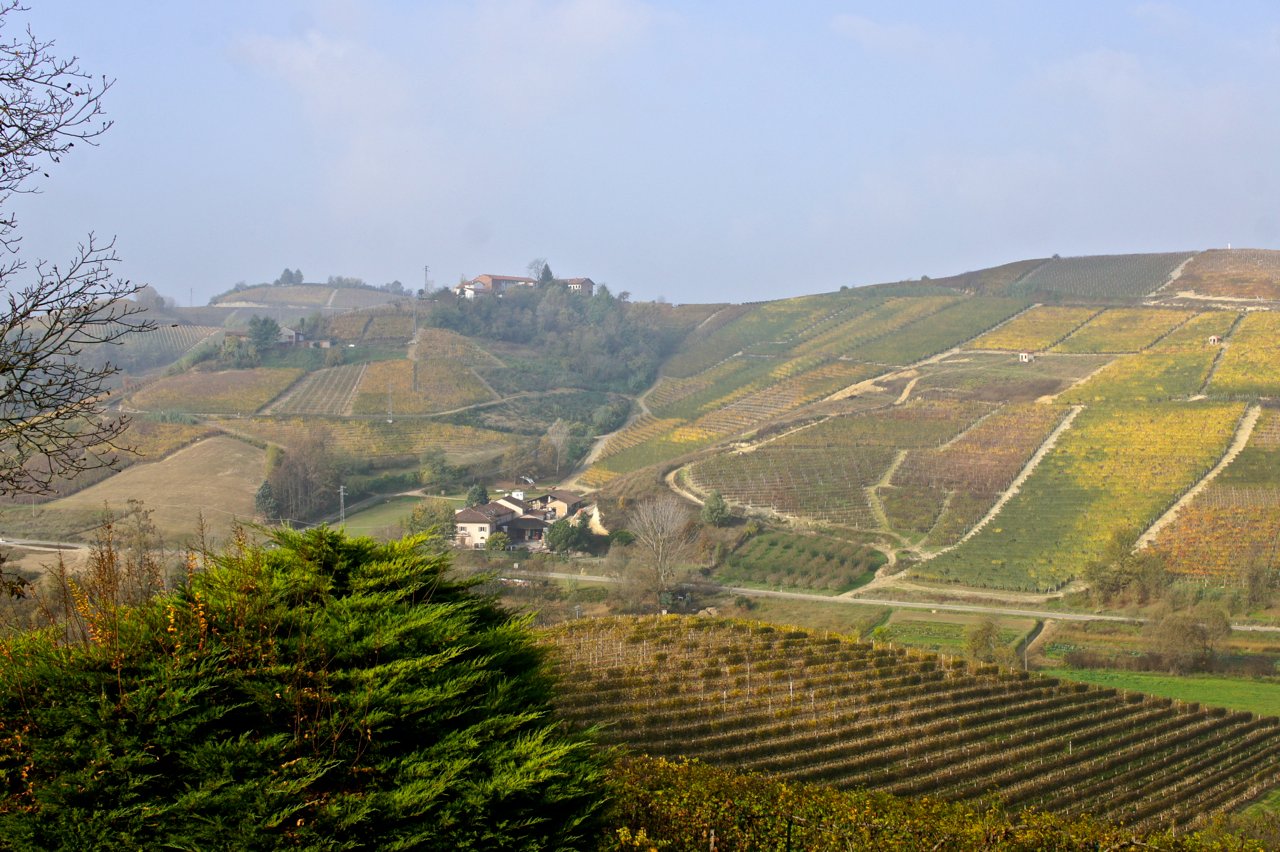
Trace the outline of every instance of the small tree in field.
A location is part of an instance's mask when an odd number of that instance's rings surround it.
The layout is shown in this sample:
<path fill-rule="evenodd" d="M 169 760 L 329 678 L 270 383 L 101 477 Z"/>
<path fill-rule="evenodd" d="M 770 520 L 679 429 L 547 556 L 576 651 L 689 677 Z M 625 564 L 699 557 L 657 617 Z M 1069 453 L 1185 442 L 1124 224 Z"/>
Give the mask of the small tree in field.
<path fill-rule="evenodd" d="M 729 520 L 731 516 L 730 510 L 726 502 L 718 490 L 712 490 L 708 496 L 702 508 L 700 515 L 703 522 L 718 527 L 724 526 Z"/>
<path fill-rule="evenodd" d="M 509 537 L 506 533 L 500 532 L 495 532 L 485 541 L 485 549 L 490 552 L 503 552 L 510 546 L 511 542 Z"/>

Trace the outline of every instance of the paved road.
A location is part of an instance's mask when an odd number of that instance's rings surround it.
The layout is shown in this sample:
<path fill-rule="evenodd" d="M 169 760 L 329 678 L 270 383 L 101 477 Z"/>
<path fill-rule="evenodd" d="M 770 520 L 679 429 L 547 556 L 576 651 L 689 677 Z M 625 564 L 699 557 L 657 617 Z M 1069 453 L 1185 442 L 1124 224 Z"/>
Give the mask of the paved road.
<path fill-rule="evenodd" d="M 1028 609 L 973 604 L 935 603 L 915 601 L 903 601 L 881 598 L 849 598 L 807 593 L 766 590 L 738 587 L 725 587 L 725 592 L 750 597 L 775 598 L 829 603 L 884 606 L 896 608 L 971 613 L 1083 622 L 1113 622 L 1137 624 L 1146 620 L 1113 615 Z M 506 572 L 511 576 L 573 580 L 611 584 L 620 583 L 619 579 L 595 575 L 554 572 Z M 1233 630 L 1280 633 L 1280 627 L 1249 624 L 1232 624 Z"/>

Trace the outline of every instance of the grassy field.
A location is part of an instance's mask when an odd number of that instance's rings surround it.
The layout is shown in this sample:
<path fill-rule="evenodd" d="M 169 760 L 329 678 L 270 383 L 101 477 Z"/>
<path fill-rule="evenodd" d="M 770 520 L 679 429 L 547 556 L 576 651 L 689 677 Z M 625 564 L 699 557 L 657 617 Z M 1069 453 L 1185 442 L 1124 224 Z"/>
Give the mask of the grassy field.
<path fill-rule="evenodd" d="M 888 620 L 882 632 L 878 631 L 875 638 L 894 643 L 943 653 L 963 655 L 966 650 L 966 635 L 969 628 L 983 620 L 981 615 L 954 613 L 928 613 L 918 610 L 896 610 Z M 1035 619 L 1019 618 L 996 618 L 995 622 L 999 629 L 1000 644 L 1011 647 L 1020 642 L 1036 625 Z"/>
<path fill-rule="evenodd" d="M 207 529 L 218 538 L 225 538 L 236 521 L 251 521 L 254 517 L 254 495 L 264 476 L 265 451 L 229 437 L 215 437 L 200 441 L 169 456 L 159 462 L 134 465 L 119 474 L 70 496 L 48 504 L 47 511 L 101 511 L 104 505 L 121 512 L 129 499 L 138 499 L 154 510 L 153 519 L 157 527 L 171 544 L 196 533 L 197 516 L 203 512 Z"/>
<path fill-rule="evenodd" d="M 1100 669 L 1057 668 L 1042 671 L 1047 675 L 1063 679 L 1138 692 L 1235 710 L 1249 711 L 1261 715 L 1274 716 L 1280 713 L 1280 679 L 1265 680 L 1219 677 L 1207 675 L 1175 676 L 1143 672 L 1134 672 Z"/>
<path fill-rule="evenodd" d="M 349 534 L 379 538 L 394 538 L 403 534 L 401 523 L 408 519 L 414 506 L 419 502 L 420 498 L 409 496 L 394 496 L 385 499 L 375 505 L 355 513 L 347 512 L 345 528 Z"/>
<path fill-rule="evenodd" d="M 752 598 L 750 611 L 743 613 L 744 617 L 781 626 L 795 626 L 817 631 L 824 630 L 856 638 L 864 636 L 887 619 L 892 611 L 882 607 L 834 602 L 799 601 L 774 598 Z"/>

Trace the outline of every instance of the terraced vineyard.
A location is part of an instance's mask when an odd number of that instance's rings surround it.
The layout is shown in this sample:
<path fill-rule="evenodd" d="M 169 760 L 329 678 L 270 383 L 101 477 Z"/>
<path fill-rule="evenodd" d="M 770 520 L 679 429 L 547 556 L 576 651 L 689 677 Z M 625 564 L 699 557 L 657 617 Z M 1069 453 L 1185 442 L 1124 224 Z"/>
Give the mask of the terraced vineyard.
<path fill-rule="evenodd" d="M 1194 312 L 1188 311 L 1135 308 L 1117 308 L 1107 310 L 1095 317 L 1055 347 L 1054 351 L 1065 353 L 1117 353 L 1136 352 L 1146 348 L 1194 316 Z"/>
<path fill-rule="evenodd" d="M 244 370 L 231 370 L 216 372 L 194 372 L 165 377 L 134 392 L 128 399 L 128 406 L 142 411 L 205 414 L 252 414 L 278 396 L 303 374 L 303 370 L 288 368 L 255 368 Z"/>
<path fill-rule="evenodd" d="M 867 344 L 851 350 L 850 356 L 861 360 L 887 365 L 904 366 L 944 351 L 965 342 L 1005 320 L 1027 307 L 1028 302 L 1012 299 L 985 298 L 967 300 L 948 305 L 941 310 Z"/>
<path fill-rule="evenodd" d="M 361 374 L 351 406 L 352 413 L 359 415 L 382 414 L 416 415 L 443 411 L 492 400 L 497 398 L 468 367 L 439 359 L 424 361 L 393 360 L 370 363 Z"/>
<path fill-rule="evenodd" d="M 319 370 L 309 374 L 286 394 L 268 407 L 267 414 L 314 414 L 336 416 L 351 414 L 357 385 L 365 372 L 365 365 L 353 364 Z"/>
<path fill-rule="evenodd" d="M 1192 253 L 1176 253 L 1138 254 L 1055 258 L 1032 271 L 1010 290 L 1016 294 L 1052 293 L 1101 301 L 1133 301 L 1149 294 L 1161 287 L 1177 267 L 1191 257 Z"/>
<path fill-rule="evenodd" d="M 1062 586 L 1089 560 L 1097 558 L 1116 537 L 1134 539 L 1217 462 L 1225 451 L 1244 412 L 1244 404 L 1212 404 L 1203 402 L 1142 407 L 1115 406 L 1085 409 L 997 517 L 982 530 L 956 548 L 918 566 L 916 572 L 934 579 L 989 587 L 1025 590 L 1047 590 Z"/>
<path fill-rule="evenodd" d="M 1119 358 L 1079 385 L 1062 394 L 1060 401 L 1071 403 L 1123 402 L 1157 401 L 1184 398 L 1197 394 L 1208 377 L 1218 353 L 1216 348 L 1210 349 L 1202 344 L 1200 351 L 1184 351 L 1167 354 L 1141 353 Z"/>
<path fill-rule="evenodd" d="M 417 331 L 416 360 L 445 359 L 468 365 L 482 364 L 490 366 L 502 366 L 500 360 L 468 338 L 453 331 L 425 326 Z"/>
<path fill-rule="evenodd" d="M 1268 312 L 1252 312 L 1245 315 L 1230 337 L 1209 387 L 1209 393 L 1233 398 L 1274 397 L 1280 396 L 1280 313 Z"/>
<path fill-rule="evenodd" d="M 1182 508 L 1173 522 L 1162 530 L 1152 547 L 1166 556 L 1169 569 L 1181 574 L 1214 579 L 1220 582 L 1245 581 L 1253 571 L 1266 578 L 1280 563 L 1280 411 L 1270 409 L 1263 412 L 1245 449 L 1188 505 Z"/>
<path fill-rule="evenodd" d="M 977 801 L 994 789 L 1008 807 L 1082 813 L 1132 826 L 1191 826 L 1215 813 L 1242 805 L 1280 784 L 1280 719 L 1189 705 L 943 658 L 930 654 L 759 625 L 704 618 L 657 617 L 576 621 L 545 634 L 561 681 L 576 686 L 559 697 L 557 712 L 576 727 L 598 726 L 604 741 L 655 756 L 676 756 L 762 772 L 791 781 L 810 781 L 954 801 Z"/>
<path fill-rule="evenodd" d="M 1189 290 L 1204 296 L 1280 300 L 1280 252 L 1264 250 L 1239 249 L 1205 251 L 1195 256 L 1172 287 L 1178 291 Z"/>
<path fill-rule="evenodd" d="M 382 467 L 392 461 L 412 462 L 428 448 L 442 448 L 453 461 L 473 459 L 497 454 L 527 440 L 511 434 L 425 420 L 397 420 L 387 424 L 383 418 L 347 419 L 311 417 L 261 417 L 215 423 L 229 432 L 247 435 L 257 440 L 287 448 L 299 444 L 311 430 L 321 430 L 341 453 L 375 461 Z"/>
<path fill-rule="evenodd" d="M 1030 403 L 1006 405 L 980 421 L 952 441 L 940 447 L 913 451 L 907 454 L 891 480 L 892 487 L 907 489 L 912 496 L 914 511 L 931 519 L 928 525 L 899 522 L 895 527 L 905 532 L 928 534 L 926 544 L 932 548 L 952 544 L 982 518 L 1064 416 L 1063 410 L 1052 406 Z M 891 521 L 902 514 L 890 511 L 891 501 L 886 504 Z"/>
<path fill-rule="evenodd" d="M 1175 354 L 1181 352 L 1196 352 L 1203 351 L 1209 346 L 1208 339 L 1214 336 L 1226 338 L 1242 315 L 1235 311 L 1206 311 L 1195 316 L 1152 346 L 1150 352 L 1160 354 Z"/>
<path fill-rule="evenodd" d="M 1047 306 L 1037 306 L 1000 327 L 974 340 L 970 348 L 1036 352 L 1049 349 L 1099 313 L 1098 308 Z"/>
<path fill-rule="evenodd" d="M 899 450 L 942 445 L 991 408 L 981 403 L 923 401 L 858 415 L 831 418 L 745 452 L 723 453 L 691 466 L 688 473 L 691 483 L 702 492 L 717 490 L 730 502 L 770 511 L 864 529 L 881 528 L 865 491 L 884 476 Z"/>

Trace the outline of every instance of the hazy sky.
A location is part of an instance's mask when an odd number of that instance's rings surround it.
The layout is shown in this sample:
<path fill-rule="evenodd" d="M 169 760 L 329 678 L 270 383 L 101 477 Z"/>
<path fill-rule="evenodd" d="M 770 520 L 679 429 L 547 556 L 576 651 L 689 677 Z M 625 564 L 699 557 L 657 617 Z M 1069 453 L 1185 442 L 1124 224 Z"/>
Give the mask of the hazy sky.
<path fill-rule="evenodd" d="M 485 272 L 520 274 L 534 257 L 546 257 L 559 276 L 589 276 L 638 297 L 688 301 L 754 300 L 927 275 L 935 277 L 1027 257 L 1239 246 L 1280 248 L 1280 7 L 1273 3 L 977 2 L 643 2 L 639 0 L 489 0 L 485 2 L 39 1 L 22 19 L 89 70 L 116 79 L 105 105 L 115 125 L 96 150 L 76 150 L 19 209 L 28 252 L 60 259 L 89 230 L 116 235 L 126 276 L 197 304 L 236 283 L 273 280 L 284 267 L 300 267 L 311 281 L 337 274 L 421 286 L 425 265 L 438 285 Z"/>

